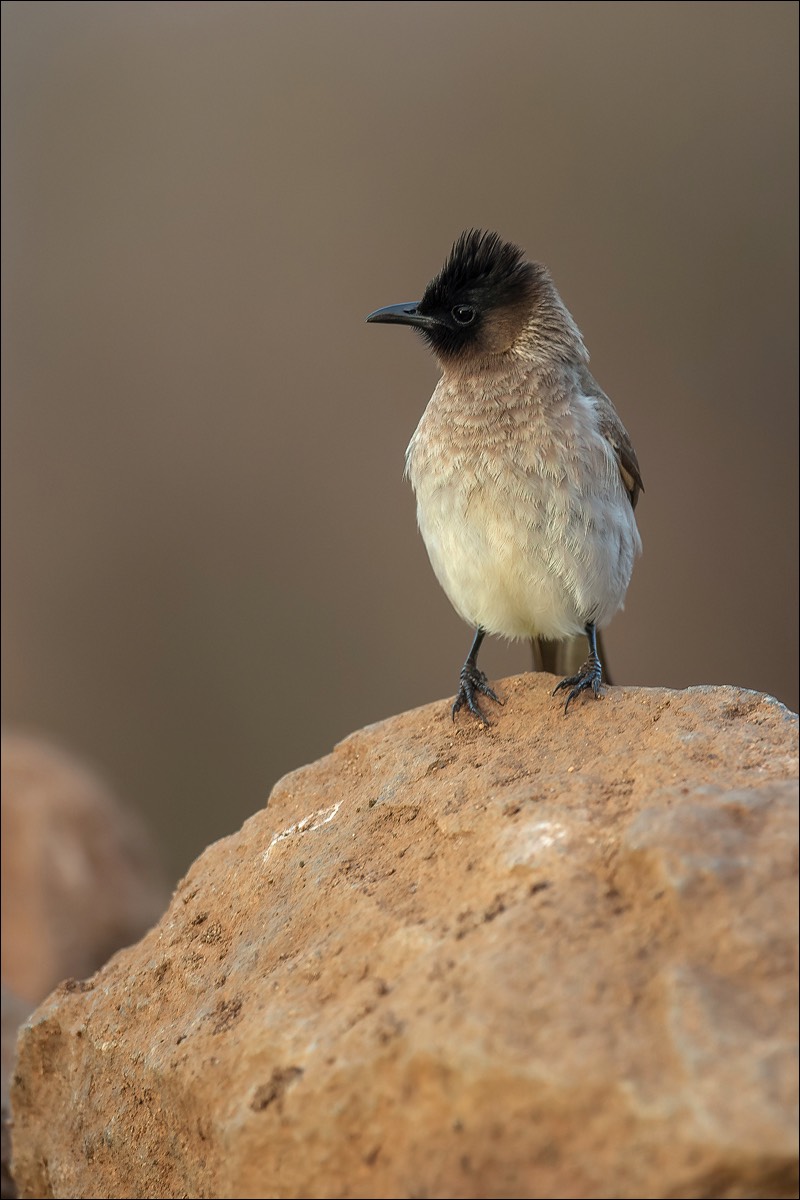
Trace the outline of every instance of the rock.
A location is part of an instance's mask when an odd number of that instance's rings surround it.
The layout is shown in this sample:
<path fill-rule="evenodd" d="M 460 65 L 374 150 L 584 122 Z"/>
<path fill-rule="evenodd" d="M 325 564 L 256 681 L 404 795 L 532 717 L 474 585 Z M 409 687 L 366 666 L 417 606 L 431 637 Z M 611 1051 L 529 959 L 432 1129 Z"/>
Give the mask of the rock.
<path fill-rule="evenodd" d="M 65 976 L 86 976 L 103 964 L 113 951 L 138 939 L 162 915 L 169 896 L 157 855 L 136 818 L 122 807 L 97 778 L 67 754 L 41 740 L 21 735 L 4 735 L 2 745 L 2 981 L 18 996 L 38 1004 Z"/>
<path fill-rule="evenodd" d="M 11 1172 L 11 1155 L 9 1087 L 15 1063 L 15 1051 L 18 1028 L 27 1018 L 33 1006 L 27 1002 L 23 1001 L 3 987 L 2 992 L 2 1060 L 0 1072 L 0 1197 L 4 1200 L 14 1200 L 17 1194 Z"/>
<path fill-rule="evenodd" d="M 120 805 L 103 784 L 73 758 L 40 739 L 10 734 L 2 738 L 2 971 L 3 991 L 2 1066 L 2 1200 L 16 1195 L 9 1171 L 8 1084 L 13 1068 L 17 1026 L 57 983 L 69 976 L 86 976 L 103 964 L 113 951 L 138 939 L 158 919 L 169 899 L 158 857 L 138 821 Z"/>
<path fill-rule="evenodd" d="M 22 1196 L 297 1197 L 719 1197 L 780 1200 L 796 1195 L 796 1009 L 797 728 L 794 716 L 767 696 L 728 687 L 666 691 L 613 688 L 602 702 L 576 704 L 567 717 L 549 695 L 549 677 L 522 676 L 503 683 L 506 704 L 488 731 L 465 719 L 453 724 L 444 702 L 407 713 L 349 736 L 331 755 L 284 778 L 239 833 L 212 846 L 195 862 L 158 927 L 84 983 L 64 986 L 37 1010 L 24 1030 L 13 1096 L 16 1176 Z"/>

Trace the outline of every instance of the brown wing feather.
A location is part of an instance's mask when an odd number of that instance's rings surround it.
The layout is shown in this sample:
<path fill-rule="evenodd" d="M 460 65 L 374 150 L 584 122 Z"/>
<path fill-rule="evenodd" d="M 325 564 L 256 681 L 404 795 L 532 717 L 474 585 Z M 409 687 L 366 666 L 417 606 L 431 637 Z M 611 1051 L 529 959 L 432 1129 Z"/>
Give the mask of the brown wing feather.
<path fill-rule="evenodd" d="M 599 387 L 588 369 L 583 369 L 581 382 L 584 393 L 595 399 L 599 420 L 600 430 L 614 451 L 623 483 L 628 493 L 632 507 L 636 507 L 639 495 L 644 489 L 637 457 L 629 437 L 610 399 Z M 548 642 L 538 638 L 531 639 L 534 670 L 549 672 L 558 676 L 566 676 L 576 674 L 587 655 L 588 648 L 585 636 L 579 636 Z M 597 630 L 598 653 L 603 664 L 604 682 L 611 684 L 600 630 Z"/>
<path fill-rule="evenodd" d="M 587 369 L 582 381 L 586 394 L 591 396 L 595 400 L 600 424 L 600 431 L 609 443 L 616 455 L 622 480 L 631 500 L 632 508 L 636 507 L 639 495 L 644 489 L 637 457 L 629 436 L 608 396 L 602 391 Z"/>

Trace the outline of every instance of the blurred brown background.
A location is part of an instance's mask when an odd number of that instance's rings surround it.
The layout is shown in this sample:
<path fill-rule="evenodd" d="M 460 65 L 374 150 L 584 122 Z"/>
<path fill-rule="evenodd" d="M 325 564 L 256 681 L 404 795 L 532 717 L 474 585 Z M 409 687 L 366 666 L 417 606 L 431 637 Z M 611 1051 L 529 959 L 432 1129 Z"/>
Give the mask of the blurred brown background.
<path fill-rule="evenodd" d="M 355 727 L 452 693 L 470 636 L 437 586 L 415 527 L 412 494 L 402 478 L 403 452 L 436 379 L 434 362 L 411 332 L 364 325 L 372 308 L 417 297 L 463 227 L 493 227 L 548 264 L 588 343 L 595 375 L 614 400 L 638 450 L 647 490 L 638 509 L 645 552 L 607 642 L 616 681 L 649 685 L 733 683 L 768 691 L 796 708 L 796 5 L 792 3 L 3 3 L 5 224 L 4 541 L 5 722 L 50 734 L 98 766 L 156 827 L 176 876 L 209 840 L 236 829 L 282 773 L 322 754 Z M 487 644 L 483 664 L 493 677 L 527 667 L 526 648 Z"/>

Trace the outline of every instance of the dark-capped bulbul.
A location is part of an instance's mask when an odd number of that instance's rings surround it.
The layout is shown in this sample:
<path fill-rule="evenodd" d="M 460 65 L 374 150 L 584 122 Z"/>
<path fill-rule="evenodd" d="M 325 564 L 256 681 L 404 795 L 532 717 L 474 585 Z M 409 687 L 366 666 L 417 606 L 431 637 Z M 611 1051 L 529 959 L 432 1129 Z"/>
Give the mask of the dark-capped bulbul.
<path fill-rule="evenodd" d="M 584 664 L 555 687 L 568 690 L 564 709 L 585 690 L 600 696 L 603 674 L 596 634 L 621 609 L 641 544 L 634 513 L 642 483 L 636 452 L 611 402 L 590 374 L 584 340 L 543 265 L 526 259 L 524 251 L 493 233 L 472 229 L 459 236 L 441 270 L 427 286 L 420 301 L 381 308 L 367 316 L 367 322 L 405 324 L 420 332 L 437 358 L 442 374 L 406 452 L 406 473 L 416 494 L 418 524 L 435 573 L 455 609 L 477 631 L 461 674 L 452 716 L 464 706 L 486 724 L 477 695 L 501 702 L 476 662 L 485 634 L 550 642 L 587 636 L 589 654 Z"/>

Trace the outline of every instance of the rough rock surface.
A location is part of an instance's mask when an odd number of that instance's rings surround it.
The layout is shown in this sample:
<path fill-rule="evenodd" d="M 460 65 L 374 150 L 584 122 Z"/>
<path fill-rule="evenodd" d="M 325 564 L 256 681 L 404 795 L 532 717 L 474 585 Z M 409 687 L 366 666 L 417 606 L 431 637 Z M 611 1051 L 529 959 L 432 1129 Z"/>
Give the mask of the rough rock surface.
<path fill-rule="evenodd" d="M 0 1197 L 4 1200 L 14 1200 L 17 1194 L 10 1168 L 11 1161 L 10 1112 L 9 1091 L 11 1078 L 15 1067 L 17 1031 L 20 1025 L 26 1020 L 33 1006 L 28 1002 L 21 1000 L 3 987 L 2 992 L 2 1059 L 0 1067 Z"/>
<path fill-rule="evenodd" d="M 8 733 L 2 740 L 2 980 L 16 995 L 38 1004 L 56 984 L 68 976 L 86 976 L 102 965 L 113 951 L 138 939 L 162 914 L 169 898 L 157 856 L 139 821 L 114 798 L 99 779 L 69 755 L 38 738 Z"/>
<path fill-rule="evenodd" d="M 87 975 L 103 964 L 113 951 L 138 939 L 162 915 L 169 896 L 156 853 L 138 820 L 121 806 L 99 779 L 69 755 L 40 738 L 18 734 L 4 734 L 0 756 L 2 780 L 2 1118 L 2 1199 L 16 1195 L 9 1170 L 8 1083 L 13 1067 L 17 1026 L 57 983 L 69 976 Z"/>
<path fill-rule="evenodd" d="M 769 697 L 728 687 L 683 691 L 612 689 L 601 703 L 577 703 L 565 719 L 545 677 L 523 676 L 501 684 L 507 703 L 488 731 L 465 719 L 452 724 L 444 702 L 405 714 L 349 736 L 331 755 L 280 780 L 268 804 L 239 833 L 210 847 L 189 870 L 160 926 L 86 982 L 63 987 L 35 1012 L 24 1032 L 14 1093 L 16 1177 L 23 1197 L 729 1197 L 782 1199 L 796 1194 L 795 984 L 797 836 L 797 719 Z"/>

